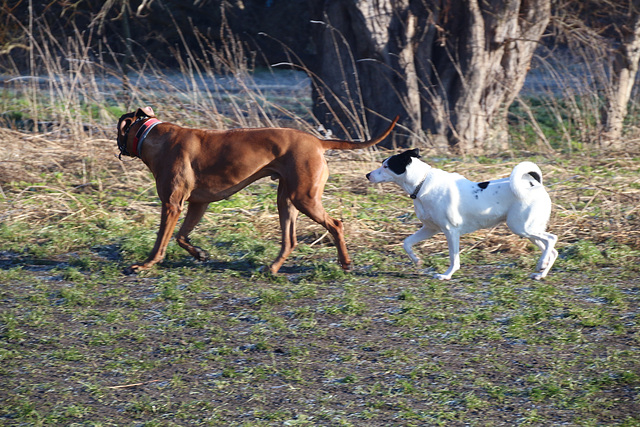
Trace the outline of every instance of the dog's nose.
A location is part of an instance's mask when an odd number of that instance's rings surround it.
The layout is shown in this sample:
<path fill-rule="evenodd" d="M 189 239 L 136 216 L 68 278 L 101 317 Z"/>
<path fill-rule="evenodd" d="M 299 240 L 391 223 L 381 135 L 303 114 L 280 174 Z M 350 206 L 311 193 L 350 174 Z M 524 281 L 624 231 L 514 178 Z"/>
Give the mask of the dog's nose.
<path fill-rule="evenodd" d="M 367 172 L 366 177 L 369 181 L 370 179 L 370 175 L 372 174 L 368 173 Z"/>

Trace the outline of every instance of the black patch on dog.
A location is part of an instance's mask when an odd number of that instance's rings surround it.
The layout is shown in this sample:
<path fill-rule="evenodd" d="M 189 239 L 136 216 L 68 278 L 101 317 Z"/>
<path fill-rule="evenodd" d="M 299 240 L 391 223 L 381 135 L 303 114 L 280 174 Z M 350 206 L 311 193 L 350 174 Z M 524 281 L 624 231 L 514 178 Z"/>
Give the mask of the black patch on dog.
<path fill-rule="evenodd" d="M 542 183 L 542 179 L 540 175 L 536 172 L 529 172 L 529 175 L 539 183 L 541 184 Z"/>
<path fill-rule="evenodd" d="M 488 181 L 484 182 L 478 183 L 478 187 L 482 190 L 486 189 L 488 186 L 490 182 Z"/>
<path fill-rule="evenodd" d="M 387 161 L 387 165 L 391 171 L 398 175 L 405 173 L 407 167 L 411 162 L 413 158 L 420 158 L 419 151 L 417 148 L 412 150 L 408 150 L 404 152 L 390 157 Z"/>

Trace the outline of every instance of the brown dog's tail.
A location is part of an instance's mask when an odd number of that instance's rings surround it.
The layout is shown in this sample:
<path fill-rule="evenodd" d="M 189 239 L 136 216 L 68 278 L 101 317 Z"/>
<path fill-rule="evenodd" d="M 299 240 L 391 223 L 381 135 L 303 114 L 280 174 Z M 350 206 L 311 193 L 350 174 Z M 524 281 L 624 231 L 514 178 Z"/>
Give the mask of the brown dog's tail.
<path fill-rule="evenodd" d="M 377 144 L 383 140 L 389 135 L 399 119 L 400 116 L 396 116 L 395 118 L 387 130 L 377 137 L 367 141 L 359 142 L 352 142 L 340 140 L 320 140 L 325 150 L 334 149 L 361 149 L 369 147 Z"/>

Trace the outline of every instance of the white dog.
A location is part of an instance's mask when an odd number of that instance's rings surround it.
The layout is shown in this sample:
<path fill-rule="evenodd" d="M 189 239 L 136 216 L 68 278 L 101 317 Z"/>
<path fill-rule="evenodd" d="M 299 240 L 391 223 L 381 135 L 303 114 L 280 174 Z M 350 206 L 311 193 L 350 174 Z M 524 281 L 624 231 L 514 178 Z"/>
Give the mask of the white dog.
<path fill-rule="evenodd" d="M 446 236 L 449 250 L 450 268 L 443 274 L 435 274 L 436 279 L 448 280 L 460 267 L 459 239 L 461 235 L 483 228 L 489 228 L 506 221 L 509 228 L 516 234 L 527 238 L 543 251 L 537 265 L 537 272 L 531 275 L 534 280 L 545 278 L 559 254 L 554 248 L 558 236 L 545 231 L 551 212 L 551 200 L 542 183 L 542 174 L 540 168 L 532 162 L 523 162 L 514 167 L 510 177 L 478 183 L 470 181 L 460 175 L 433 168 L 420 160 L 419 151 L 415 148 L 384 160 L 381 167 L 367 174 L 367 178 L 373 183 L 394 182 L 404 189 L 414 201 L 416 215 L 423 225 L 419 231 L 405 239 L 403 247 L 415 264 L 422 264 L 411 248 L 416 244 L 442 231 Z"/>

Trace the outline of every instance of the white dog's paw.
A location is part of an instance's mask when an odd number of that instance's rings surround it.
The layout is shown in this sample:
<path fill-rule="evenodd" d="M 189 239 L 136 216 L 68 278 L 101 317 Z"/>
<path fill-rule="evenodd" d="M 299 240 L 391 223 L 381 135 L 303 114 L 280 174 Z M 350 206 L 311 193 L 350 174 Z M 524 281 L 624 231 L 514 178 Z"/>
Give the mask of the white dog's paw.
<path fill-rule="evenodd" d="M 534 273 L 530 275 L 530 278 L 535 280 L 539 280 L 543 279 L 546 275 L 542 273 Z"/>
<path fill-rule="evenodd" d="M 433 276 L 435 279 L 442 280 L 449 280 L 451 279 L 451 275 L 441 274 L 433 274 Z"/>

